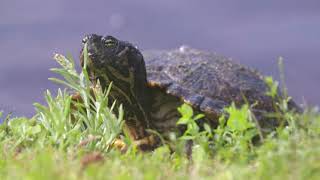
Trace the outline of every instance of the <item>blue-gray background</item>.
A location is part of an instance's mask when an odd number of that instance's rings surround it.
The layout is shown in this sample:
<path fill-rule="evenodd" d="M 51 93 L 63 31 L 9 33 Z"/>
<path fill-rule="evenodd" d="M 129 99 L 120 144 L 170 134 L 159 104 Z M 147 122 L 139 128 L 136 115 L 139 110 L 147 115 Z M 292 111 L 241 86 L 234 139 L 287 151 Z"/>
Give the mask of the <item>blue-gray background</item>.
<path fill-rule="evenodd" d="M 97 1 L 63 0 L 30 0 L 26 1 L 16 0 L 0 0 L 0 110 L 7 112 L 12 111 L 17 115 L 23 115 L 30 116 L 34 113 L 33 102 L 43 102 L 43 93 L 47 88 L 54 90 L 58 87 L 46 79 L 54 75 L 47 70 L 58 65 L 51 59 L 54 52 L 69 53 L 78 58 L 82 37 L 88 33 L 111 34 L 119 38 L 130 41 L 138 45 L 141 49 L 172 48 L 185 44 L 198 48 L 214 51 L 232 58 L 236 61 L 258 69 L 266 75 L 272 75 L 278 78 L 277 57 L 281 56 L 285 57 L 285 76 L 290 95 L 294 96 L 299 103 L 305 101 L 309 104 L 320 104 L 319 82 L 320 76 L 319 65 L 320 49 L 320 0 L 272 0 L 264 1 L 250 0 L 160 0 L 156 1 L 148 0 L 117 0 L 111 1 L 101 0 Z"/>

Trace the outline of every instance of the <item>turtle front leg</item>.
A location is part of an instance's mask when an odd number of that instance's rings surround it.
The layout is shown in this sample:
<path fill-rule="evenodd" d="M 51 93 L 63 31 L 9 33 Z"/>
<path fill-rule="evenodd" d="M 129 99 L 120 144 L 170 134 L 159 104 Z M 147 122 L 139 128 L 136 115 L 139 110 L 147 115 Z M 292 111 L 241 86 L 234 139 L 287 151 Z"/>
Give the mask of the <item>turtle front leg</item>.
<path fill-rule="evenodd" d="M 133 143 L 133 145 L 137 147 L 139 151 L 150 151 L 154 149 L 159 143 L 159 138 L 154 135 L 147 133 L 146 130 L 145 126 L 139 121 L 135 120 L 133 120 L 129 118 L 129 120 L 125 122 L 125 124 L 123 130 L 129 137 Z M 72 96 L 71 109 L 74 111 L 78 110 L 78 109 L 75 104 L 76 103 L 83 103 L 83 100 L 79 92 L 74 93 Z M 123 152 L 127 150 L 127 146 L 125 142 L 119 138 L 117 138 L 114 142 L 112 146 L 119 150 Z M 92 86 L 90 89 L 90 93 L 93 97 L 94 99 L 94 89 Z M 75 118 L 72 114 L 72 122 L 76 122 Z"/>

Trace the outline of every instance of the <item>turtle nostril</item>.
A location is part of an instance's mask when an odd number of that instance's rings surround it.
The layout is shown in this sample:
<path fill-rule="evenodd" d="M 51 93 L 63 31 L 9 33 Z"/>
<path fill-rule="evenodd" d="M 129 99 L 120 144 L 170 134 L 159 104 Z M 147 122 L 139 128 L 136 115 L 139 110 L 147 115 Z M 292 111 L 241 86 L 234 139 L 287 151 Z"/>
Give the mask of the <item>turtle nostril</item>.
<path fill-rule="evenodd" d="M 85 44 L 87 42 L 88 38 L 86 35 L 82 40 L 82 43 Z"/>

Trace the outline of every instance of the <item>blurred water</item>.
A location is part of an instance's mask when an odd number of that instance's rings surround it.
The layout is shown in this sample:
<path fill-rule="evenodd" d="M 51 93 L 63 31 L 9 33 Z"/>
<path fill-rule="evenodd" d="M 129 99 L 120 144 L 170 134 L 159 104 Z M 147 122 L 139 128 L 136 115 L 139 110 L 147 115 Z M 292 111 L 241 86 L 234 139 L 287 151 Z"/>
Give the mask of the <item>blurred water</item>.
<path fill-rule="evenodd" d="M 130 0 L 89 1 L 71 0 L 67 1 L 61 0 L 50 1 L 36 0 L 23 1 L 13 0 L 0 0 L 0 51 L 1 55 L 0 76 L 0 110 L 12 111 L 17 115 L 24 115 L 31 116 L 34 112 L 32 102 L 43 102 L 43 92 L 48 88 L 53 90 L 58 87 L 46 79 L 54 75 L 47 69 L 58 66 L 52 59 L 53 52 L 70 53 L 77 58 L 82 37 L 87 33 L 110 34 L 136 44 L 142 49 L 158 48 L 165 49 L 177 47 L 183 44 L 216 52 L 232 58 L 237 61 L 260 70 L 266 75 L 272 75 L 278 77 L 277 57 L 282 55 L 285 59 L 285 76 L 290 95 L 292 95 L 301 103 L 303 99 L 309 104 L 320 104 L 319 85 L 320 73 L 318 69 L 320 53 L 319 49 L 320 45 L 319 37 L 320 27 L 320 2 L 315 0 L 302 1 L 294 0 L 271 0 L 267 1 L 207 0 L 163 0 L 159 1 L 145 0 L 134 1 Z"/>

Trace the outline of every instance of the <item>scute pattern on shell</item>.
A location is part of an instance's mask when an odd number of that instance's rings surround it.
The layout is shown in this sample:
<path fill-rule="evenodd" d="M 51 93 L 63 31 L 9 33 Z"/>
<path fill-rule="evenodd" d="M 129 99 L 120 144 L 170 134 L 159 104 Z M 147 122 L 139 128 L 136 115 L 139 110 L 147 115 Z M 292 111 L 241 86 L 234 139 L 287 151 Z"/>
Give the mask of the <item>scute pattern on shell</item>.
<path fill-rule="evenodd" d="M 265 95 L 267 88 L 262 76 L 256 71 L 236 63 L 225 57 L 216 54 L 187 47 L 180 47 L 182 48 L 171 50 L 162 50 L 146 51 L 142 52 L 145 60 L 147 73 L 147 79 L 150 86 L 157 86 L 164 89 L 166 93 L 176 96 L 187 102 L 202 111 L 214 115 L 218 115 L 223 107 L 233 101 L 237 104 L 241 104 L 247 101 L 250 103 L 257 103 L 256 108 L 265 110 L 272 109 L 272 103 L 271 99 Z"/>

